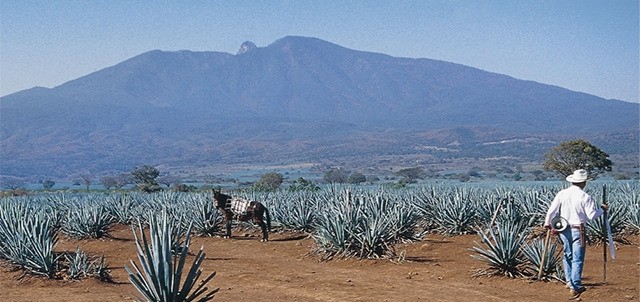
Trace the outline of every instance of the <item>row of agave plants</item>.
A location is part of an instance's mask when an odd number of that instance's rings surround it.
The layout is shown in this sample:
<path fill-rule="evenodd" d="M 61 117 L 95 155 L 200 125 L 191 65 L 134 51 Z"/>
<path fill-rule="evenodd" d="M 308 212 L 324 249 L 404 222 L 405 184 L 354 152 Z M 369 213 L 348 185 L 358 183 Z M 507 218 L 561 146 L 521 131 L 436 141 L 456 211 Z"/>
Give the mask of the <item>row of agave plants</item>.
<path fill-rule="evenodd" d="M 192 231 L 197 224 L 202 234 L 212 234 L 212 226 L 219 225 L 217 215 L 209 203 L 197 196 L 184 203 L 184 198 L 174 194 L 142 195 L 117 195 L 60 195 L 7 198 L 0 200 L 0 258 L 32 274 L 55 278 L 79 279 L 83 277 L 95 277 L 103 281 L 112 281 L 105 257 L 89 256 L 79 248 L 70 252 L 54 252 L 60 234 L 73 238 L 99 238 L 107 236 L 110 227 L 117 223 L 130 223 L 135 239 L 138 263 L 132 260 L 125 267 L 131 283 L 143 296 L 137 301 L 207 301 L 213 298 L 218 289 L 209 289 L 205 286 L 215 275 L 215 271 L 198 283 L 203 272 L 200 267 L 205 258 L 202 246 L 190 266 L 186 265 Z M 199 214 L 210 215 L 199 221 L 191 219 Z M 187 204 L 192 205 L 185 211 L 177 211 Z M 143 231 L 148 228 L 149 236 Z"/>
<path fill-rule="evenodd" d="M 560 254 L 562 246 L 555 240 L 544 254 L 543 238 L 544 231 L 542 227 L 548 206 L 563 185 L 533 185 L 499 186 L 477 185 L 458 186 L 441 184 L 401 190 L 344 188 L 335 187 L 315 193 L 294 194 L 282 192 L 263 196 L 249 195 L 244 197 L 266 200 L 274 214 L 275 220 L 292 229 L 309 230 L 316 242 L 316 251 L 326 258 L 355 256 L 362 258 L 397 256 L 393 247 L 400 242 L 418 240 L 427 234 L 440 234 L 450 236 L 465 234 L 477 234 L 480 240 L 470 249 L 473 257 L 486 263 L 488 267 L 477 274 L 497 274 L 511 277 L 536 275 L 544 255 L 543 277 L 564 280 Z M 591 183 L 587 190 L 598 204 L 603 199 L 601 188 L 606 185 L 608 189 L 607 198 L 609 206 L 608 218 L 614 238 L 618 243 L 628 243 L 625 236 L 640 233 L 640 185 L 636 182 L 612 182 L 608 183 Z M 603 242 L 607 239 L 602 217 L 587 223 L 588 238 L 593 244 Z"/>
<path fill-rule="evenodd" d="M 325 259 L 336 257 L 353 257 L 364 258 L 397 257 L 395 250 L 397 243 L 418 240 L 427 234 L 440 234 L 450 236 L 465 234 L 477 234 L 479 241 L 470 250 L 472 256 L 486 263 L 488 268 L 481 273 L 502 274 L 514 277 L 530 275 L 541 262 L 543 245 L 535 235 L 542 224 L 548 206 L 557 191 L 564 187 L 560 184 L 504 185 L 496 184 L 488 185 L 432 184 L 398 190 L 384 187 L 371 188 L 330 186 L 318 191 L 300 191 L 256 192 L 239 190 L 228 192 L 232 195 L 262 202 L 270 209 L 274 223 L 282 229 L 305 231 L 316 241 L 315 252 Z M 151 194 L 133 192 L 123 193 L 59 194 L 0 198 L 0 257 L 33 273 L 53 277 L 65 273 L 71 278 L 92 275 L 105 276 L 106 265 L 104 258 L 91 258 L 79 249 L 69 253 L 56 253 L 54 249 L 60 235 L 76 238 L 97 238 L 108 236 L 109 228 L 115 224 L 138 225 L 140 229 L 156 225 L 154 218 L 162 215 L 170 228 L 167 238 L 173 256 L 182 253 L 190 235 L 213 236 L 221 231 L 221 217 L 213 206 L 211 192 L 180 193 L 167 191 Z M 640 232 L 640 185 L 636 182 L 608 182 L 609 220 L 612 231 L 618 241 L 623 243 L 626 234 Z M 546 276 L 562 279 L 558 245 L 554 244 L 546 255 L 544 272 Z M 603 241 L 605 236 L 601 218 L 588 224 L 589 237 L 593 243 Z M 602 200 L 601 183 L 593 182 L 586 188 L 596 201 Z"/>

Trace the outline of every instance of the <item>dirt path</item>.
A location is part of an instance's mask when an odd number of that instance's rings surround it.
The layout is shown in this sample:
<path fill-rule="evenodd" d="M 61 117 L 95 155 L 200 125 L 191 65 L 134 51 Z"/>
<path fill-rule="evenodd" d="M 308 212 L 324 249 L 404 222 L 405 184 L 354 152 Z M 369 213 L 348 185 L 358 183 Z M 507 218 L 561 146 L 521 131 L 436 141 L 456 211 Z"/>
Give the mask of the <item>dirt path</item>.
<path fill-rule="evenodd" d="M 239 231 L 235 231 L 232 239 L 210 238 L 193 238 L 191 249 L 194 251 L 203 245 L 206 253 L 203 276 L 214 270 L 218 273 L 209 285 L 220 288 L 213 301 L 566 301 L 569 295 L 563 284 L 556 282 L 531 282 L 523 279 L 489 278 L 472 278 L 474 270 L 484 267 L 482 263 L 472 258 L 470 249 L 478 239 L 476 235 L 455 237 L 429 236 L 423 241 L 397 246 L 397 252 L 404 252 L 406 260 L 400 264 L 386 260 L 336 260 L 321 262 L 309 253 L 315 242 L 303 234 L 286 232 L 272 234 L 270 243 L 261 243 L 254 233 L 244 235 Z M 138 293 L 128 281 L 124 267 L 135 255 L 135 247 L 129 227 L 119 226 L 110 232 L 115 239 L 81 241 L 62 239 L 57 250 L 73 251 L 78 246 L 91 255 L 105 255 L 116 283 L 111 284 L 89 279 L 81 281 L 47 280 L 39 277 L 25 276 L 19 271 L 13 271 L 4 263 L 0 269 L 0 301 L 109 301 L 131 301 Z M 607 263 L 607 283 L 602 285 L 602 247 L 588 247 L 584 279 L 588 291 L 583 294 L 582 301 L 638 301 L 640 293 L 638 237 L 633 237 L 634 245 L 619 246 L 616 260 Z"/>

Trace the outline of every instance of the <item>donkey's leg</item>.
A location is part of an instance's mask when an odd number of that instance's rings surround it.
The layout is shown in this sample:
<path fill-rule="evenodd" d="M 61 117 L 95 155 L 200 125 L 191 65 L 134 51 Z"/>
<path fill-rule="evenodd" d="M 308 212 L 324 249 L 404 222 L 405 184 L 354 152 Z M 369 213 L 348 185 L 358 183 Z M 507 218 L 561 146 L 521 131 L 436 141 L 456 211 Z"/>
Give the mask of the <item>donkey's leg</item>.
<path fill-rule="evenodd" d="M 231 227 L 232 223 L 231 219 L 227 219 L 226 222 L 226 234 L 225 238 L 230 238 L 231 236 Z"/>
<path fill-rule="evenodd" d="M 269 240 L 268 236 L 269 237 L 266 225 L 263 221 L 260 221 L 260 225 L 263 235 L 263 237 L 261 241 L 265 242 Z"/>
<path fill-rule="evenodd" d="M 260 226 L 262 233 L 262 237 L 261 241 L 264 242 L 268 241 L 268 234 L 267 227 L 264 221 L 258 217 L 254 217 L 254 223 L 258 224 Z"/>

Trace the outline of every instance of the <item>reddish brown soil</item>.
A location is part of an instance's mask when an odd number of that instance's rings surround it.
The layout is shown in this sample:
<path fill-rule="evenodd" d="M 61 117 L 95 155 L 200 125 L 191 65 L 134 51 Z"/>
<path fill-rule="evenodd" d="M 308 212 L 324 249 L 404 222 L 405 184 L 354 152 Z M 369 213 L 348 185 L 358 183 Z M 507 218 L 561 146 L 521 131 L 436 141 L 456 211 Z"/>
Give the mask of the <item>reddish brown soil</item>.
<path fill-rule="evenodd" d="M 498 277 L 473 277 L 474 272 L 486 266 L 471 257 L 470 250 L 478 236 L 445 237 L 430 234 L 424 241 L 398 246 L 396 251 L 405 253 L 405 261 L 397 263 L 387 260 L 335 260 L 320 262 L 311 252 L 315 242 L 304 234 L 287 232 L 274 233 L 269 243 L 261 243 L 255 233 L 245 234 L 234 229 L 234 237 L 230 239 L 214 238 L 194 238 L 191 246 L 192 252 L 203 246 L 206 253 L 203 276 L 215 270 L 217 274 L 209 284 L 220 289 L 213 301 L 567 301 L 570 292 L 560 283 Z M 128 281 L 124 266 L 135 257 L 135 246 L 130 228 L 120 226 L 111 231 L 113 239 L 95 240 L 74 240 L 62 239 L 58 246 L 58 251 L 74 251 L 77 246 L 91 255 L 105 255 L 115 283 L 104 283 L 91 278 L 80 281 L 51 280 L 27 275 L 11 269 L 7 264 L 0 265 L 0 301 L 131 301 L 139 294 Z M 584 278 L 588 290 L 581 297 L 582 301 L 638 301 L 640 297 L 639 288 L 639 270 L 640 266 L 638 236 L 631 238 L 633 244 L 617 246 L 616 260 L 607 262 L 606 283 L 602 283 L 603 275 L 602 247 L 593 246 L 588 248 Z"/>

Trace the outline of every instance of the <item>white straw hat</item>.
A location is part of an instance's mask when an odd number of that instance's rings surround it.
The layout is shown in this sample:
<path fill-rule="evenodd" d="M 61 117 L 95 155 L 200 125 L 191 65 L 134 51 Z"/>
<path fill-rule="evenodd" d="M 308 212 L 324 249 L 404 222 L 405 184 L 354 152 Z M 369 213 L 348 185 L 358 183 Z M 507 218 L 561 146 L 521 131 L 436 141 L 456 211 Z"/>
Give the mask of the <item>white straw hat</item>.
<path fill-rule="evenodd" d="M 573 174 L 566 177 L 566 180 L 572 183 L 579 183 L 584 182 L 588 180 L 588 173 L 587 171 L 583 169 L 578 169 L 580 170 L 575 170 Z"/>

